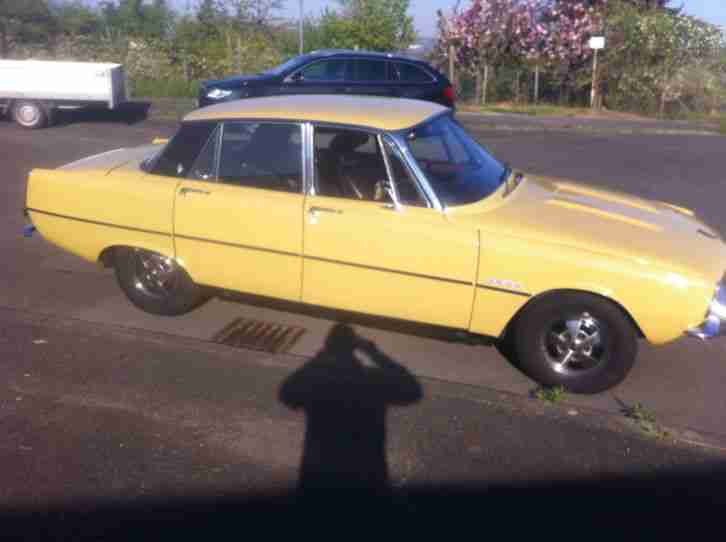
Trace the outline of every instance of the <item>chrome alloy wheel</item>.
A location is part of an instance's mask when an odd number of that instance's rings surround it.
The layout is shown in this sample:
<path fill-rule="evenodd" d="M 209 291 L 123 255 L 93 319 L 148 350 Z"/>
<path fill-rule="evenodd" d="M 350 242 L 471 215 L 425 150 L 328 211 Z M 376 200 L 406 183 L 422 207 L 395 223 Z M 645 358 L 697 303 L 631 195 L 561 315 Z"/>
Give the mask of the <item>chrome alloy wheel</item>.
<path fill-rule="evenodd" d="M 177 285 L 178 278 L 178 274 L 176 265 L 172 259 L 161 255 L 149 252 L 144 250 L 137 249 L 133 251 L 134 271 L 134 284 L 137 289 L 152 297 L 163 299 L 168 298 L 172 296 Z"/>
<path fill-rule="evenodd" d="M 21 123 L 28 126 L 33 126 L 39 121 L 40 117 L 40 112 L 37 106 L 30 104 L 24 104 L 17 109 L 17 119 Z"/>
<path fill-rule="evenodd" d="M 544 347 L 547 354 L 547 359 L 555 371 L 562 374 L 575 374 L 594 369 L 605 361 L 607 353 L 606 344 L 606 328 L 604 324 L 585 311 L 579 315 L 555 322 L 549 329 L 544 338 Z"/>

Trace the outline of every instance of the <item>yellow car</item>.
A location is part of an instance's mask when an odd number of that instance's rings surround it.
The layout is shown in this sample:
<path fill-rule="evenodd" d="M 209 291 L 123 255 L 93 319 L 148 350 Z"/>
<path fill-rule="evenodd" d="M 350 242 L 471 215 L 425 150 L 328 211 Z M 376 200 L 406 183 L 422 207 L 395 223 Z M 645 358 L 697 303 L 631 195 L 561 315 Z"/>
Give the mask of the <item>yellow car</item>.
<path fill-rule="evenodd" d="M 53 170 L 36 169 L 29 175 L 26 213 L 46 240 L 84 258 L 115 268 L 120 286 L 134 305 L 157 315 L 177 315 L 191 310 L 205 300 L 206 286 L 449 327 L 507 341 L 521 370 L 545 386 L 560 385 L 573 392 L 595 393 L 620 383 L 635 361 L 639 336 L 659 345 L 688 334 L 708 338 L 723 334 L 726 327 L 726 243 L 686 208 L 510 170 L 467 134 L 448 108 L 421 101 L 367 97 L 313 95 L 269 97 L 226 103 L 189 113 L 172 141 L 100 154 Z"/>

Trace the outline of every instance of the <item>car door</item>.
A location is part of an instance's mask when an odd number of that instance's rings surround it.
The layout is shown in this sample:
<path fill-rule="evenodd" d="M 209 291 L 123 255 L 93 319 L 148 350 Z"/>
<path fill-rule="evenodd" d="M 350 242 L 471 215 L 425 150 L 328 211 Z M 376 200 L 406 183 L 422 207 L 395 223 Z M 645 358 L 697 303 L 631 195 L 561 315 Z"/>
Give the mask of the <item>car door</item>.
<path fill-rule="evenodd" d="M 387 68 L 387 64 L 385 60 L 371 59 L 355 59 L 351 61 L 352 72 L 352 76 L 351 80 L 345 89 L 347 94 L 360 95 L 394 96 L 393 87 L 388 80 Z"/>
<path fill-rule="evenodd" d="M 350 72 L 350 62 L 346 59 L 335 58 L 322 60 L 310 63 L 284 79 L 280 89 L 280 94 L 327 94 L 346 93 L 346 88 L 349 84 Z"/>
<path fill-rule="evenodd" d="M 224 122 L 210 139 L 204 150 L 177 189 L 174 217 L 176 253 L 178 258 L 196 282 L 221 288 L 298 301 L 301 293 L 302 267 L 303 167 L 302 142 L 302 126 L 297 124 L 246 122 Z"/>
<path fill-rule="evenodd" d="M 366 132 L 336 128 L 317 127 L 314 135 L 315 171 L 315 193 L 307 196 L 305 201 L 303 302 L 397 318 L 460 328 L 468 328 L 474 295 L 474 284 L 478 252 L 477 232 L 451 224 L 440 211 L 428 207 L 425 198 L 394 148 L 387 148 L 382 137 Z M 384 182 L 388 180 L 400 199 L 397 205 L 384 190 Z"/>

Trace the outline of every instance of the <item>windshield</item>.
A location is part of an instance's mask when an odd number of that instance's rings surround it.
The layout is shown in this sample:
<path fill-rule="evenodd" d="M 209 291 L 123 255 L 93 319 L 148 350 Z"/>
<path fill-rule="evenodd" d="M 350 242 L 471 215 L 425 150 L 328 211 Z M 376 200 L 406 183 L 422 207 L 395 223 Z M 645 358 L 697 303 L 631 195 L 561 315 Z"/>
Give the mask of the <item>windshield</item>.
<path fill-rule="evenodd" d="M 442 116 L 413 130 L 406 136 L 409 147 L 418 164 L 425 173 L 433 189 L 444 206 L 464 205 L 484 199 L 496 190 L 505 181 L 509 170 L 482 147 L 450 116 Z"/>
<path fill-rule="evenodd" d="M 261 73 L 265 75 L 271 75 L 276 76 L 284 74 L 285 72 L 298 66 L 305 62 L 309 58 L 306 54 L 305 56 L 298 56 L 294 57 L 283 63 L 279 65 L 269 69 Z"/>

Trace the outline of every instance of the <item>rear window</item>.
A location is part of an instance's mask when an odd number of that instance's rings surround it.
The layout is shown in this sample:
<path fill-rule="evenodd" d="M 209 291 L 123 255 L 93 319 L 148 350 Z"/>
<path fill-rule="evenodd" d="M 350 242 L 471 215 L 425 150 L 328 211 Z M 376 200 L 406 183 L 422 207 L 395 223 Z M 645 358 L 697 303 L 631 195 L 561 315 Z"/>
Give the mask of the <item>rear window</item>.
<path fill-rule="evenodd" d="M 186 177 L 188 171 L 206 144 L 216 127 L 216 122 L 195 122 L 193 123 L 183 124 L 175 136 L 168 144 L 151 169 L 153 174 L 172 177 Z"/>
<path fill-rule="evenodd" d="M 393 78 L 402 82 L 419 83 L 428 83 L 433 82 L 432 76 L 424 69 L 412 64 L 401 62 L 396 62 L 392 64 L 393 70 Z"/>

